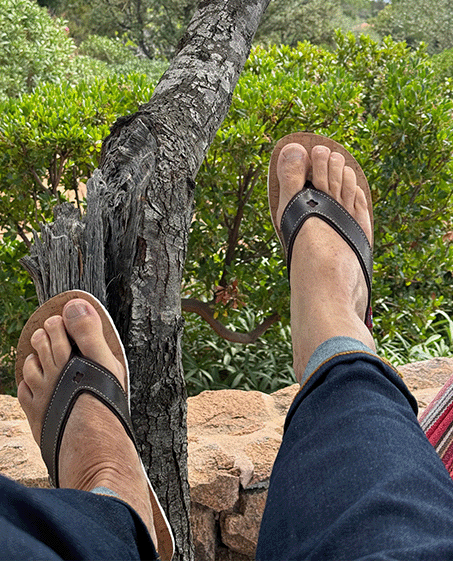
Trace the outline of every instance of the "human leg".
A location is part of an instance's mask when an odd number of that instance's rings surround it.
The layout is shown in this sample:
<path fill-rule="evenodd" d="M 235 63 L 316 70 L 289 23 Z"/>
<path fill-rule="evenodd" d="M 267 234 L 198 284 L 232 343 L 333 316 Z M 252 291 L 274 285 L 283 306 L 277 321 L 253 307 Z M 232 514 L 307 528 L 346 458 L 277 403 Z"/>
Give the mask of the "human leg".
<path fill-rule="evenodd" d="M 35 489 L 27 488 L 0 475 L 0 560 L 11 561 L 28 560 L 57 561 L 64 559 L 77 560 L 110 561 L 114 559 L 129 560 L 153 560 L 158 558 L 148 530 L 136 511 L 123 501 L 111 497 L 70 489 Z"/>
<path fill-rule="evenodd" d="M 291 272 L 291 313 L 295 371 L 303 385 L 288 414 L 283 441 L 273 471 L 257 551 L 258 561 L 309 559 L 314 560 L 399 559 L 440 560 L 453 558 L 453 485 L 444 467 L 417 422 L 415 402 L 394 369 L 375 355 L 374 343 L 364 321 L 367 298 L 365 281 L 356 256 L 345 242 L 329 225 L 317 218 L 309 218 L 295 240 Z M 350 169 L 345 169 L 343 160 L 322 146 L 307 154 L 302 147 L 290 145 L 282 152 L 278 166 L 281 200 L 277 214 L 281 217 L 284 208 L 295 192 L 303 187 L 308 173 L 312 174 L 314 186 L 326 192 L 348 210 L 371 241 L 371 224 L 367 216 L 367 205 Z"/>
<path fill-rule="evenodd" d="M 163 559 L 171 559 L 173 546 L 172 537 L 165 518 L 147 478 L 134 444 L 129 413 L 127 364 L 122 346 L 110 317 L 100 303 L 89 294 L 80 293 L 65 293 L 49 301 L 34 314 L 24 329 L 18 348 L 18 361 L 16 372 L 18 383 L 18 398 L 27 415 L 34 438 L 42 448 L 43 455 L 55 484 L 60 487 L 88 492 L 112 493 L 120 498 L 104 497 L 108 501 L 124 501 L 143 521 Z M 92 501 L 92 493 L 86 493 L 88 501 Z"/>
<path fill-rule="evenodd" d="M 283 442 L 273 469 L 268 499 L 260 533 L 257 559 L 265 561 L 298 559 L 348 561 L 363 559 L 432 560 L 440 561 L 453 558 L 453 486 L 446 470 L 418 424 L 416 416 L 416 403 L 395 371 L 369 351 L 343 352 L 339 353 L 319 367 L 299 393 L 288 414 Z"/>

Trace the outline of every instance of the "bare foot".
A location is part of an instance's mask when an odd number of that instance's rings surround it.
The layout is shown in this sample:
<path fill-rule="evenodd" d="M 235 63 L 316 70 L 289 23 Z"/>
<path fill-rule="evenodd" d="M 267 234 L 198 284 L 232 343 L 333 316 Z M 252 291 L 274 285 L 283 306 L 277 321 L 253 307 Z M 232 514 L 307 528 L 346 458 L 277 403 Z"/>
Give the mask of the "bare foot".
<path fill-rule="evenodd" d="M 294 244 L 291 267 L 291 322 L 295 373 L 299 382 L 310 357 L 318 346 L 329 338 L 337 336 L 347 336 L 357 339 L 374 350 L 375 346 L 370 332 L 364 323 L 368 296 L 366 281 L 355 253 L 333 228 L 317 217 L 311 217 L 302 227 Z M 278 158 L 277 171 L 280 187 L 280 198 L 277 213 L 277 220 L 279 225 L 285 208 L 292 196 L 302 189 L 310 172 L 313 185 L 331 196 L 346 209 L 359 224 L 370 242 L 372 238 L 372 229 L 364 191 L 357 185 L 355 172 L 345 164 L 344 157 L 324 146 L 315 146 L 310 156 L 302 145 L 292 143 L 283 147 Z"/>
<path fill-rule="evenodd" d="M 82 394 L 76 402 L 68 420 L 62 440 L 59 459 L 60 487 L 89 491 L 97 487 L 105 487 L 117 493 L 121 499 L 134 508 L 148 527 L 153 541 L 157 545 L 147 482 L 136 449 L 117 417 L 95 397 L 89 394 Z M 31 343 L 37 354 L 28 355 L 23 368 L 24 378 L 18 386 L 18 398 L 27 416 L 35 441 L 40 444 L 43 420 L 52 394 L 62 370 L 69 359 L 71 348 L 68 335 L 74 340 L 83 355 L 97 362 L 112 372 L 126 390 L 126 374 L 123 367 L 114 356 L 104 338 L 100 317 L 91 304 L 81 299 L 73 299 L 65 305 L 62 316 L 54 316 L 47 319 L 43 329 L 36 330 L 31 338 Z"/>

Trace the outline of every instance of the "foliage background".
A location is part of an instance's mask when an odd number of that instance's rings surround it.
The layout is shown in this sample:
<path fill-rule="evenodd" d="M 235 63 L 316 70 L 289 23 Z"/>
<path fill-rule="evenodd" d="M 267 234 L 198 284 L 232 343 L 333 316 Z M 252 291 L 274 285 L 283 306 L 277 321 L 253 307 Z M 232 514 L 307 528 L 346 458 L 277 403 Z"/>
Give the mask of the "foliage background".
<path fill-rule="evenodd" d="M 196 205 L 182 295 L 209 304 L 212 315 L 233 331 L 249 331 L 275 311 L 281 317 L 256 343 L 244 346 L 220 339 L 196 314 L 187 314 L 183 354 L 189 393 L 228 387 L 273 391 L 294 381 L 291 359 L 287 281 L 282 254 L 267 213 L 266 170 L 271 150 L 277 139 L 293 130 L 309 130 L 330 136 L 345 145 L 361 163 L 372 185 L 376 227 L 374 297 L 375 335 L 381 352 L 396 363 L 451 353 L 453 227 L 451 223 L 452 145 L 452 48 L 431 44 L 428 27 L 413 39 L 411 26 L 401 35 L 382 22 L 397 21 L 400 32 L 410 0 L 388 3 L 363 0 L 330 0 L 327 11 L 315 0 L 294 2 L 275 0 L 257 35 L 255 46 L 237 87 L 229 115 L 219 131 L 197 179 Z M 41 9 L 34 0 L 5 0 L 0 9 L 0 91 L 0 230 L 4 233 L 0 248 L 2 297 L 0 301 L 0 391 L 14 392 L 12 369 L 15 345 L 22 326 L 36 304 L 33 286 L 18 262 L 30 244 L 30 229 L 51 218 L 53 205 L 70 197 L 83 213 L 84 202 L 79 190 L 97 165 L 101 144 L 115 118 L 135 111 L 149 96 L 193 11 L 195 1 L 142 2 L 142 20 L 133 17 L 133 0 L 106 9 L 105 0 L 43 0 Z M 12 47 L 24 54 L 22 67 L 12 53 Z M 388 32 L 409 44 L 380 38 Z M 26 19 L 41 31 L 39 36 L 28 29 Z M 413 8 L 423 9 L 423 0 L 412 0 Z M 426 40 L 427 46 L 418 47 L 419 38 Z M 334 33 L 337 26 L 350 33 Z M 69 17 L 67 23 L 54 15 Z"/>
<path fill-rule="evenodd" d="M 234 329 L 242 315 L 241 307 L 252 307 L 256 322 L 277 309 L 283 325 L 288 325 L 288 291 L 282 255 L 268 216 L 265 178 L 269 155 L 276 140 L 293 130 L 309 130 L 332 137 L 346 146 L 361 163 L 372 187 L 375 210 L 375 269 L 374 292 L 375 335 L 382 352 L 397 362 L 429 356 L 429 347 L 418 347 L 418 354 L 409 350 L 432 334 L 433 322 L 445 341 L 440 312 L 452 313 L 451 268 L 452 264 L 451 229 L 452 140 L 452 94 L 450 82 L 440 83 L 424 50 L 410 51 L 405 45 L 386 40 L 380 45 L 363 36 L 359 39 L 337 34 L 337 49 L 331 52 L 304 42 L 294 49 L 286 47 L 258 48 L 252 53 L 236 90 L 231 110 L 216 138 L 198 177 L 196 220 L 193 225 L 185 284 L 189 292 L 209 302 L 218 283 L 228 288 L 232 299 L 218 312 Z M 204 344 L 193 341 L 191 352 L 201 363 L 209 346 L 213 364 L 218 365 L 227 351 L 223 344 L 204 339 Z M 276 330 L 272 340 L 289 341 Z M 434 339 L 430 343 L 432 352 L 439 352 Z M 285 362 L 290 363 L 290 351 L 287 347 Z M 400 336 L 407 345 L 400 344 L 394 345 Z M 210 376 L 215 380 L 217 371 L 214 366 Z M 235 259 L 228 259 L 232 247 Z"/>

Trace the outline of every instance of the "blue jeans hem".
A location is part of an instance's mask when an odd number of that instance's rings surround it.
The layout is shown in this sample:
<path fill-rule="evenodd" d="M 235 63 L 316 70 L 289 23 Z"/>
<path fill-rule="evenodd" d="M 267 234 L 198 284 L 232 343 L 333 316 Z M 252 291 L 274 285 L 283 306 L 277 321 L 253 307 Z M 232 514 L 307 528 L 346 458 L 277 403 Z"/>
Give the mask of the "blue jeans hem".
<path fill-rule="evenodd" d="M 371 363 L 378 367 L 382 374 L 399 389 L 408 401 L 415 415 L 418 416 L 418 403 L 407 387 L 397 370 L 385 359 L 380 357 L 369 348 L 358 341 L 366 350 L 349 350 L 351 341 L 355 341 L 354 339 L 343 337 L 329 339 L 318 348 L 313 355 L 314 359 L 312 363 L 311 371 L 308 378 L 302 383 L 301 388 L 293 401 L 286 417 L 284 430 L 286 430 L 295 412 L 302 401 L 325 380 L 332 368 L 339 364 L 346 364 L 363 360 Z M 332 349 L 333 346 L 337 349 L 345 349 L 332 355 L 323 351 Z M 344 341 L 344 345 L 338 345 L 338 341 L 334 341 L 334 339 L 350 339 L 350 341 Z M 322 356 L 326 359 L 322 362 L 319 360 Z M 324 349 L 320 348 L 325 345 Z M 308 365 L 310 365 L 311 358 Z"/>

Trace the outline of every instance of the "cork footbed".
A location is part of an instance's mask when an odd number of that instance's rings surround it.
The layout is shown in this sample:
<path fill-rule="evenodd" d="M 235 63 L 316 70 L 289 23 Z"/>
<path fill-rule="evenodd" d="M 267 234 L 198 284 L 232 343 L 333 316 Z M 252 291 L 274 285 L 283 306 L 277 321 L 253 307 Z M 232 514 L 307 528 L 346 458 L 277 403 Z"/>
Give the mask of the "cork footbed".
<path fill-rule="evenodd" d="M 130 399 L 129 382 L 129 371 L 125 351 L 115 326 L 108 312 L 99 300 L 89 293 L 79 290 L 73 290 L 61 293 L 47 301 L 32 314 L 23 329 L 17 347 L 16 370 L 16 383 L 19 384 L 23 378 L 23 367 L 26 357 L 30 354 L 36 352 L 30 344 L 31 335 L 38 329 L 42 328 L 46 319 L 54 315 L 61 315 L 65 304 L 75 298 L 81 298 L 87 301 L 96 309 L 102 321 L 103 333 L 106 340 L 114 355 L 124 367 L 127 375 L 127 388 L 128 404 Z M 142 462 L 142 468 L 147 479 L 154 520 L 154 524 L 158 541 L 156 548 L 163 561 L 169 561 L 173 558 L 174 546 L 174 539 L 168 521 L 149 480 Z"/>
<path fill-rule="evenodd" d="M 279 154 L 284 146 L 291 143 L 296 143 L 302 145 L 307 151 L 310 159 L 312 148 L 319 145 L 327 146 L 332 151 L 337 152 L 343 155 L 347 165 L 353 169 L 357 178 L 357 185 L 361 187 L 364 192 L 368 205 L 368 209 L 371 221 L 372 231 L 373 233 L 373 217 L 371 191 L 367 180 L 361 167 L 355 158 L 339 143 L 329 138 L 309 132 L 298 132 L 287 135 L 278 141 L 272 153 L 269 166 L 268 179 L 268 193 L 269 203 L 273 224 L 283 246 L 284 246 L 281 230 L 276 218 L 279 200 L 280 191 L 280 187 L 277 175 L 277 165 Z M 308 179 L 311 179 L 311 173 L 308 173 Z M 373 246 L 373 240 L 370 240 L 370 245 Z"/>

